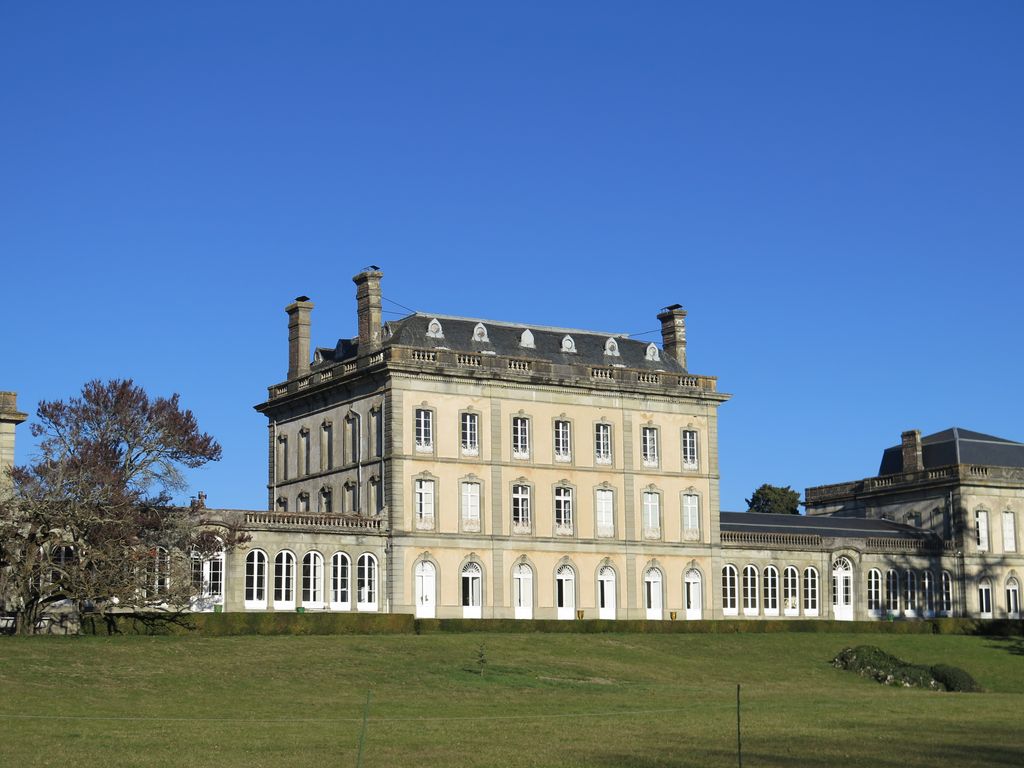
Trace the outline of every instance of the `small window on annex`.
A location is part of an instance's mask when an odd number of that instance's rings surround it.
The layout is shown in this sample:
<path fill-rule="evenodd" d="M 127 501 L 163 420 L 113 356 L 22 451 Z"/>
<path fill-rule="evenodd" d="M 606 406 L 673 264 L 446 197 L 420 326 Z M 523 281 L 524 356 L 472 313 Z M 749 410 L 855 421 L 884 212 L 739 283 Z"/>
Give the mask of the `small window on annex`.
<path fill-rule="evenodd" d="M 871 569 L 868 573 L 867 596 L 867 609 L 870 616 L 880 616 L 882 608 L 881 587 L 881 572 L 877 569 Z"/>
<path fill-rule="evenodd" d="M 357 611 L 377 611 L 377 560 L 372 554 L 364 553 L 357 560 L 356 584 L 357 588 Z"/>
<path fill-rule="evenodd" d="M 245 563 L 244 606 L 250 609 L 265 609 L 267 605 L 267 554 L 261 550 L 252 550 L 247 554 Z"/>
<path fill-rule="evenodd" d="M 779 573 L 777 568 L 770 565 L 765 568 L 763 572 L 763 609 L 766 616 L 779 616 Z"/>
<path fill-rule="evenodd" d="M 725 565 L 722 570 L 722 610 L 725 615 L 737 615 L 738 611 L 737 592 L 737 572 L 735 567 L 731 565 Z"/>
<path fill-rule="evenodd" d="M 351 586 L 351 562 L 349 556 L 343 552 L 337 552 L 332 556 L 331 567 L 331 578 L 330 609 L 335 610 L 351 610 L 351 598 L 350 594 Z"/>
<path fill-rule="evenodd" d="M 819 598 L 818 589 L 819 581 L 817 569 L 809 567 L 804 570 L 804 581 L 803 585 L 804 601 L 804 615 L 817 616 L 819 612 Z"/>
<path fill-rule="evenodd" d="M 799 612 L 799 595 L 798 591 L 799 583 L 799 573 L 796 567 L 792 566 L 788 566 L 784 569 L 783 576 L 783 605 L 784 615 L 789 616 L 796 616 Z"/>

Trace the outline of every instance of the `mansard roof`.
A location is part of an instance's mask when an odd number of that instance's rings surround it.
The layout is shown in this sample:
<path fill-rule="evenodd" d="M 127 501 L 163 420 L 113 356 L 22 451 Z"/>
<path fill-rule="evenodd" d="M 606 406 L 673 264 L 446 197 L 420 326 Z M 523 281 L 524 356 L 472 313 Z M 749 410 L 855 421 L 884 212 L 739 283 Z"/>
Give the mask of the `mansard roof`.
<path fill-rule="evenodd" d="M 635 369 L 681 373 L 686 372 L 674 358 L 655 345 L 658 360 L 648 358 L 651 341 L 633 339 L 623 334 L 609 333 L 416 312 L 404 318 L 385 323 L 382 344 L 425 349 L 446 349 L 456 352 L 489 354 L 555 363 L 597 366 L 621 366 Z M 338 362 L 358 356 L 358 339 L 340 339 L 335 349 L 318 348 L 317 356 L 324 361 Z M 429 333 L 427 328 L 435 319 L 441 326 L 441 334 Z M 534 346 L 522 346 L 524 331 L 529 331 Z M 618 355 L 608 354 L 605 347 L 612 338 Z M 486 340 L 478 340 L 477 325 L 482 325 L 486 331 Z M 573 351 L 566 351 L 566 336 L 571 339 Z"/>
<path fill-rule="evenodd" d="M 720 531 L 725 532 L 800 534 L 818 535 L 824 537 L 853 538 L 881 537 L 888 538 L 922 539 L 934 537 L 931 533 L 914 527 L 887 520 L 852 517 L 824 516 L 808 516 L 792 514 L 778 514 L 743 512 L 724 512 L 720 512 Z"/>
<path fill-rule="evenodd" d="M 1024 468 L 1024 444 L 989 435 L 954 427 L 921 439 L 923 466 L 927 469 L 957 464 Z M 879 470 L 879 476 L 901 473 L 903 469 L 902 447 L 898 445 L 884 450 Z"/>

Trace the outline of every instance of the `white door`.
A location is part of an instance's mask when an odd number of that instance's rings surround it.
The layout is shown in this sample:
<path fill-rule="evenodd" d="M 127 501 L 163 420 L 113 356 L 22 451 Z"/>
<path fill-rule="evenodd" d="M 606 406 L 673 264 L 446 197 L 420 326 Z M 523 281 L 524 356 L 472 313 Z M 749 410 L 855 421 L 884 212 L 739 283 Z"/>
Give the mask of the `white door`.
<path fill-rule="evenodd" d="M 435 618 L 436 613 L 435 598 L 436 571 L 433 563 L 422 561 L 416 565 L 415 584 L 416 599 L 415 614 L 416 618 Z"/>
<path fill-rule="evenodd" d="M 853 617 L 852 570 L 850 562 L 845 558 L 840 558 L 834 563 L 833 576 L 833 615 L 835 620 L 851 621 Z"/>
<path fill-rule="evenodd" d="M 533 619 L 532 604 L 533 591 L 532 580 L 532 570 L 530 566 L 525 564 L 520 564 L 515 567 L 513 578 L 513 590 L 514 614 L 516 619 Z"/>
<path fill-rule="evenodd" d="M 647 620 L 660 620 L 663 618 L 662 599 L 662 579 L 660 570 L 653 568 L 647 571 L 644 578 L 644 589 L 646 616 Z"/>
<path fill-rule="evenodd" d="M 557 618 L 561 620 L 570 620 L 575 618 L 575 572 L 571 566 L 563 565 L 556 574 L 556 596 Z"/>
<path fill-rule="evenodd" d="M 702 589 L 701 574 L 697 571 L 692 569 L 685 574 L 684 583 L 685 614 L 687 620 L 702 620 Z"/>
<path fill-rule="evenodd" d="M 598 590 L 599 588 L 598 613 L 598 619 L 614 620 L 616 617 L 616 588 L 615 571 L 610 567 L 606 566 L 601 568 L 599 575 Z"/>

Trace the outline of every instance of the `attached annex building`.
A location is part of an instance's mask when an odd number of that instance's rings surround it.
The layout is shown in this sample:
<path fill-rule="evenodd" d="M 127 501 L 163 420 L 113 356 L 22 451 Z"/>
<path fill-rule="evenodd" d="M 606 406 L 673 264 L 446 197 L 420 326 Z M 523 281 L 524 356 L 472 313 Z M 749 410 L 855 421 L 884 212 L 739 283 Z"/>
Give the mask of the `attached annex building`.
<path fill-rule="evenodd" d="M 887 451 L 879 478 L 806 490 L 807 517 L 720 513 L 716 409 L 730 397 L 717 391 L 716 378 L 688 372 L 684 310 L 676 304 L 661 311 L 662 346 L 614 334 L 418 313 L 382 324 L 381 272 L 374 267 L 355 276 L 359 336 L 310 351 L 311 302 L 303 296 L 288 306 L 288 379 L 269 387 L 266 401 L 255 407 L 268 418 L 268 510 L 232 512 L 253 537 L 248 546 L 202 566 L 204 609 L 411 612 L 420 617 L 696 620 L 736 616 L 858 619 L 939 615 L 1019 616 L 1019 591 L 1016 519 L 1024 502 L 1024 444 L 992 455 L 948 457 L 933 447 L 941 441 L 906 432 L 903 447 Z M 982 519 L 999 520 L 1001 535 L 989 536 Z M 997 467 L 980 459 L 1010 462 Z"/>

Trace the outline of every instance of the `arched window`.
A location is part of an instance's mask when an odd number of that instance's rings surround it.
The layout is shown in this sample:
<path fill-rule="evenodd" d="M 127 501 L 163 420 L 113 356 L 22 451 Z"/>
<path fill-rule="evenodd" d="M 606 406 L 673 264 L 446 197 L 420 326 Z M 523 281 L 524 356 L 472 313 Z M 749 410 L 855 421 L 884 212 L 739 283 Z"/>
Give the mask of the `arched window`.
<path fill-rule="evenodd" d="M 276 554 L 274 566 L 274 608 L 286 610 L 295 608 L 295 557 L 290 551 L 284 550 Z"/>
<path fill-rule="evenodd" d="M 888 614 L 894 616 L 899 614 L 900 606 L 900 592 L 899 575 L 896 570 L 888 570 L 886 576 L 886 610 Z"/>
<path fill-rule="evenodd" d="M 1008 619 L 1020 619 L 1020 591 L 1019 584 L 1016 578 L 1010 577 L 1006 582 L 1006 606 Z"/>
<path fill-rule="evenodd" d="M 351 564 L 349 556 L 344 552 L 337 552 L 332 556 L 331 567 L 331 582 L 330 609 L 348 611 L 351 607 L 350 585 L 351 574 L 350 576 Z"/>
<path fill-rule="evenodd" d="M 558 619 L 573 619 L 575 612 L 575 572 L 571 565 L 565 564 L 556 571 L 556 606 Z"/>
<path fill-rule="evenodd" d="M 516 619 L 533 619 L 533 570 L 527 563 L 520 563 L 513 568 L 513 600 Z"/>
<path fill-rule="evenodd" d="M 743 593 L 743 609 L 744 615 L 755 616 L 758 614 L 759 604 L 759 576 L 757 567 L 752 565 L 746 565 L 743 570 L 743 581 L 742 585 Z"/>
<path fill-rule="evenodd" d="M 921 592 L 922 608 L 926 617 L 933 617 L 935 614 L 935 592 L 934 577 L 931 571 L 926 570 L 921 573 Z"/>
<path fill-rule="evenodd" d="M 763 572 L 763 606 L 765 615 L 772 616 L 779 616 L 779 573 L 777 568 L 773 566 L 767 566 Z"/>
<path fill-rule="evenodd" d="M 598 619 L 616 619 L 616 575 L 614 569 L 609 566 L 602 566 L 598 574 Z"/>
<path fill-rule="evenodd" d="M 463 610 L 463 618 L 481 618 L 482 612 L 482 570 L 478 563 L 470 562 L 463 567 L 461 574 L 461 599 Z"/>
<path fill-rule="evenodd" d="M 910 616 L 917 616 L 918 604 L 917 583 L 916 574 L 910 570 L 904 572 L 904 605 L 905 615 Z"/>
<path fill-rule="evenodd" d="M 150 596 L 158 598 L 169 591 L 171 562 L 168 550 L 160 545 L 151 550 L 150 569 L 147 580 L 147 586 L 152 591 Z M 68 551 L 73 559 L 73 549 L 66 547 Z"/>
<path fill-rule="evenodd" d="M 190 554 L 192 583 L 195 594 L 192 603 L 192 611 L 208 611 L 213 610 L 215 605 L 223 605 L 224 599 L 224 554 L 222 550 L 204 557 L 195 550 Z"/>
<path fill-rule="evenodd" d="M 953 596 L 953 583 L 951 574 L 947 571 L 943 571 L 941 575 L 941 593 L 939 606 L 939 610 L 944 616 L 952 616 Z"/>
<path fill-rule="evenodd" d="M 796 616 L 799 612 L 799 597 L 798 593 L 799 573 L 796 567 L 792 566 L 788 566 L 784 569 L 783 576 L 783 600 L 784 614 L 788 616 Z"/>
<path fill-rule="evenodd" d="M 868 573 L 867 596 L 867 608 L 869 615 L 877 617 L 881 615 L 881 572 L 877 569 L 871 569 Z"/>
<path fill-rule="evenodd" d="M 414 576 L 415 582 L 415 617 L 420 618 L 434 618 L 436 614 L 436 569 L 432 561 L 422 560 L 416 564 Z"/>
<path fill-rule="evenodd" d="M 819 598 L 818 589 L 819 581 L 817 569 L 809 567 L 804 570 L 803 579 L 804 614 L 810 616 L 817 616 L 819 613 Z"/>
<path fill-rule="evenodd" d="M 267 556 L 265 552 L 257 549 L 249 552 L 246 557 L 245 566 L 244 602 L 245 608 L 254 609 L 265 609 L 267 605 Z"/>
<path fill-rule="evenodd" d="M 731 565 L 725 565 L 722 570 L 722 610 L 725 615 L 737 615 L 738 610 L 737 599 L 737 572 L 735 567 Z"/>
<path fill-rule="evenodd" d="M 314 551 L 305 553 L 302 563 L 302 603 L 307 609 L 318 610 L 324 608 L 323 591 L 323 559 L 321 553 Z"/>
<path fill-rule="evenodd" d="M 692 568 L 687 570 L 684 576 L 684 607 L 687 620 L 702 620 L 702 576 L 699 570 Z"/>
<path fill-rule="evenodd" d="M 992 618 L 993 614 L 992 609 L 992 595 L 991 580 L 984 578 L 979 582 L 978 591 L 979 612 L 980 618 Z"/>
<path fill-rule="evenodd" d="M 845 557 L 839 557 L 833 562 L 832 577 L 832 597 L 833 617 L 838 620 L 853 620 L 853 570 L 851 562 Z"/>
<path fill-rule="evenodd" d="M 662 579 L 662 574 L 660 570 L 652 567 L 645 572 L 644 579 L 644 589 L 646 616 L 647 620 L 661 620 L 663 616 Z"/>
<path fill-rule="evenodd" d="M 356 572 L 356 585 L 357 611 L 374 611 L 378 610 L 377 599 L 377 560 L 371 553 L 363 553 L 358 557 Z"/>

